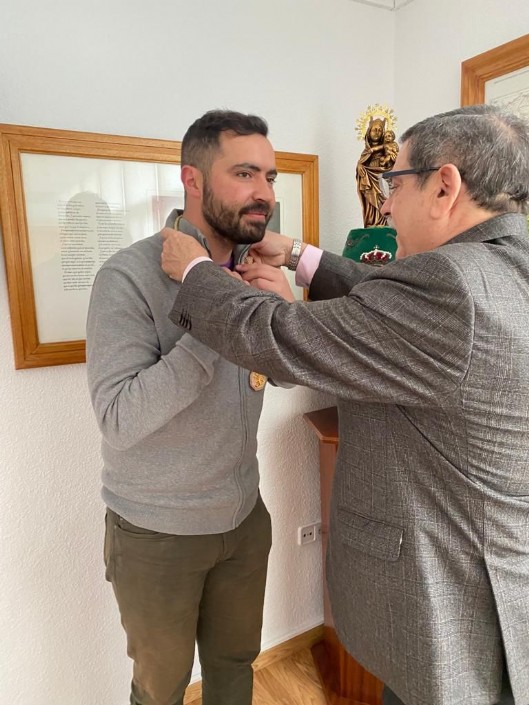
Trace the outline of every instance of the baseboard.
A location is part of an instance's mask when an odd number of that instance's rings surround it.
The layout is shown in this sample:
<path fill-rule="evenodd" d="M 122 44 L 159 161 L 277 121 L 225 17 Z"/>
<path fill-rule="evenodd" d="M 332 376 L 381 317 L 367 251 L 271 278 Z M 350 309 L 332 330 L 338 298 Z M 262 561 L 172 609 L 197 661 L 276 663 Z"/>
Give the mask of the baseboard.
<path fill-rule="evenodd" d="M 258 671 L 294 654 L 299 651 L 312 646 L 323 639 L 323 625 L 320 625 L 289 639 L 260 653 L 253 665 L 254 671 Z M 184 700 L 184 705 L 192 705 L 192 703 L 201 697 L 201 682 L 199 681 L 188 686 Z"/>

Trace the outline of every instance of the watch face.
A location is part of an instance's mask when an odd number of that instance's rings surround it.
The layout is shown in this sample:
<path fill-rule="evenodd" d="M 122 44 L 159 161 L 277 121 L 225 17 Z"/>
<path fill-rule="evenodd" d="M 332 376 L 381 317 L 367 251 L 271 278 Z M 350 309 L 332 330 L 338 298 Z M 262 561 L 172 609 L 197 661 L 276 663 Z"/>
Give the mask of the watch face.
<path fill-rule="evenodd" d="M 302 244 L 300 240 L 294 240 L 294 241 L 289 261 L 287 265 L 288 269 L 295 270 L 297 266 L 301 250 L 301 246 Z"/>

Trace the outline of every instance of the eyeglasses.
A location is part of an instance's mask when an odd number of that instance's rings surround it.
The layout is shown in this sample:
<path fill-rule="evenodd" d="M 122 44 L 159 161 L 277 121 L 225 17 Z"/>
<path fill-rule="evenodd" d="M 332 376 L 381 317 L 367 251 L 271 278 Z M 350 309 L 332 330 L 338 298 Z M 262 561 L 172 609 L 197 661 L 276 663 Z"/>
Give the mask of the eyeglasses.
<path fill-rule="evenodd" d="M 394 177 L 413 174 L 416 175 L 435 171 L 441 168 L 439 165 L 435 167 L 419 169 L 408 169 L 397 171 L 389 171 L 384 173 L 379 176 L 379 186 L 383 196 L 387 198 L 390 196 L 394 188 L 392 181 Z"/>

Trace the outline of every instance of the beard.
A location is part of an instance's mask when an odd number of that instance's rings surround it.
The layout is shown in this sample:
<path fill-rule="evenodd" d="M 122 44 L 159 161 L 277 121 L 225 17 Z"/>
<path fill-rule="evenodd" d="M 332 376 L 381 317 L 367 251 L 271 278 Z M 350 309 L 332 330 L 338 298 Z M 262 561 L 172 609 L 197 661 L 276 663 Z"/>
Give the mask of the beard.
<path fill-rule="evenodd" d="M 204 187 L 202 210 L 203 217 L 208 224 L 219 236 L 236 244 L 251 244 L 259 242 L 263 239 L 268 223 L 272 216 L 273 210 L 267 202 L 254 202 L 239 208 L 228 205 L 215 197 L 206 181 Z M 251 212 L 262 213 L 265 217 L 264 221 L 250 222 L 243 222 L 243 216 Z"/>

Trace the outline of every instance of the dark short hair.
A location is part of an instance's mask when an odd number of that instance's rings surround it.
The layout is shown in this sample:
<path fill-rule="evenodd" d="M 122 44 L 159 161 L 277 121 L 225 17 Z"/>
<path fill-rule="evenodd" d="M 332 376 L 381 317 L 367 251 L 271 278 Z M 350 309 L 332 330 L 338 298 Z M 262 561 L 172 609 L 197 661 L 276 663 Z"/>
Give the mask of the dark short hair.
<path fill-rule="evenodd" d="M 475 105 L 461 108 L 430 117 L 409 128 L 402 136 L 401 141 L 410 143 L 408 155 L 410 166 L 415 169 L 427 169 L 431 167 L 451 163 L 458 167 L 470 196 L 477 205 L 492 212 L 501 213 L 512 212 L 527 213 L 529 208 L 529 124 L 522 119 L 495 106 L 489 105 Z M 418 176 L 421 185 L 429 178 L 426 173 Z"/>
<path fill-rule="evenodd" d="M 181 155 L 181 164 L 195 166 L 205 173 L 209 170 L 215 154 L 220 146 L 220 135 L 224 132 L 231 132 L 241 136 L 258 134 L 268 137 L 268 126 L 265 120 L 255 115 L 248 115 L 238 112 L 227 110 L 210 110 L 195 121 L 187 130 L 182 142 Z"/>

